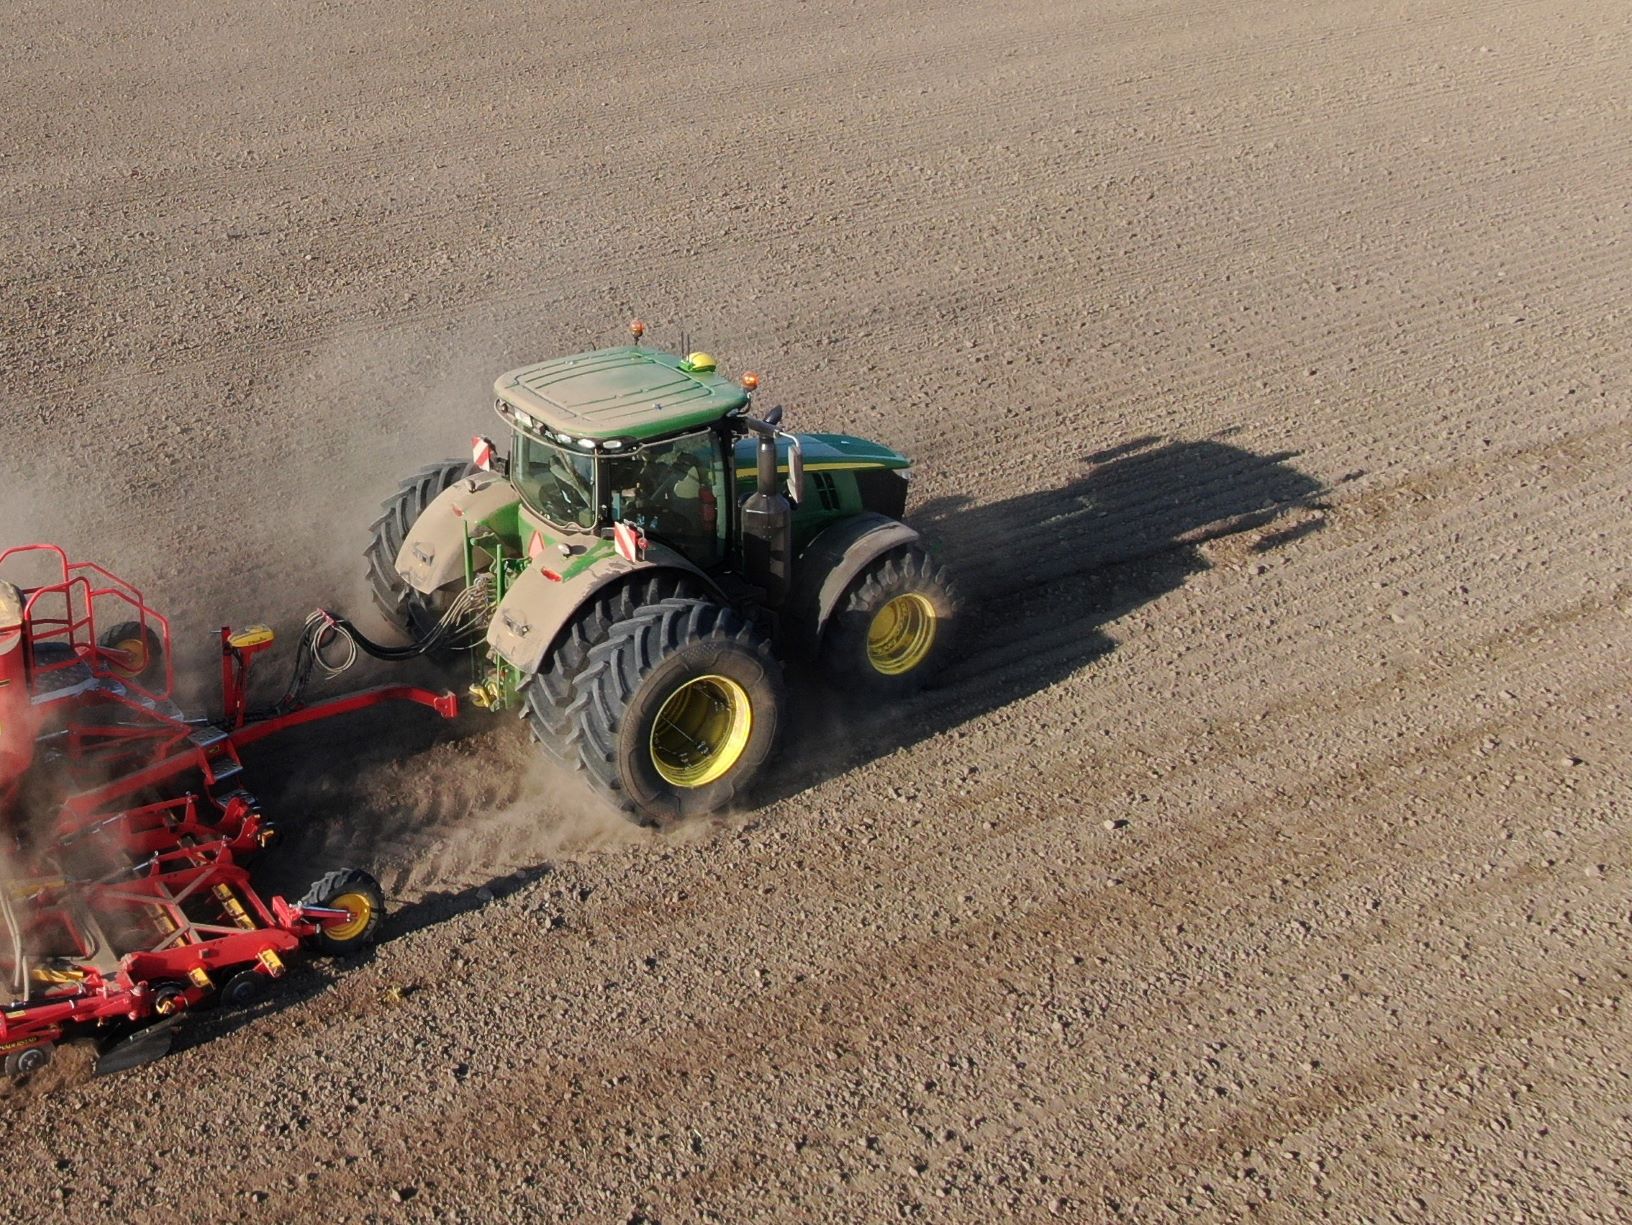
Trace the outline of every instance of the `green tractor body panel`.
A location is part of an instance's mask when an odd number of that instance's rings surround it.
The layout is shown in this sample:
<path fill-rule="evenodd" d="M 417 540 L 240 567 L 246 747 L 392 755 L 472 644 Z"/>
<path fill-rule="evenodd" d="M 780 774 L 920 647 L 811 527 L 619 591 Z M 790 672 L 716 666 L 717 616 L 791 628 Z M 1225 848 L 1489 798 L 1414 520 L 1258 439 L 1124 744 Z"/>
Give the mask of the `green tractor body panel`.
<path fill-rule="evenodd" d="M 719 593 L 716 582 L 681 553 L 657 542 L 650 542 L 641 560 L 631 562 L 617 552 L 613 541 L 592 530 L 565 529 L 549 523 L 521 502 L 516 506 L 518 533 L 513 553 L 526 561 L 508 583 L 488 625 L 486 641 L 493 654 L 523 678 L 538 670 L 552 645 L 580 607 L 600 590 L 637 572 L 667 570 L 685 574 L 706 589 Z"/>
<path fill-rule="evenodd" d="M 883 445 L 848 435 L 828 434 L 798 434 L 804 461 L 804 490 L 794 514 L 794 550 L 799 554 L 829 525 L 871 510 L 899 519 L 904 512 L 907 479 L 901 474 L 912 466 L 909 458 Z M 735 443 L 735 477 L 739 501 L 753 490 L 755 483 L 755 439 L 746 437 Z M 789 471 L 787 441 L 778 439 L 778 466 L 783 475 Z"/>
<path fill-rule="evenodd" d="M 634 345 L 591 351 L 537 363 L 507 372 L 494 382 L 501 415 L 529 433 L 557 436 L 555 440 L 642 441 L 711 424 L 744 409 L 750 397 L 741 385 L 715 372 L 710 364 L 695 366 L 687 359 Z"/>
<path fill-rule="evenodd" d="M 615 552 L 610 542 L 596 537 L 565 536 L 512 579 L 489 624 L 485 641 L 494 653 L 524 678 L 538 670 L 557 637 L 576 613 L 596 592 L 639 571 L 675 570 L 693 577 L 707 589 L 715 590 L 713 582 L 680 554 L 655 543 L 648 547 L 642 560 L 631 562 Z M 559 546 L 562 542 L 575 551 L 573 557 L 562 556 Z"/>

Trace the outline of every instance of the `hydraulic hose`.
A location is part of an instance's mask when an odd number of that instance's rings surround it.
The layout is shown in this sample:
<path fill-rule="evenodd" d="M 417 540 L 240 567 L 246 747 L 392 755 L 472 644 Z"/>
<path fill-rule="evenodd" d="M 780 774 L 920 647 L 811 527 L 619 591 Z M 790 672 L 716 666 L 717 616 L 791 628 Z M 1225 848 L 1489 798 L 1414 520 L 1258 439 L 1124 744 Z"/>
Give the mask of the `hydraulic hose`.
<path fill-rule="evenodd" d="M 346 618 L 318 609 L 308 616 L 299 639 L 292 677 L 282 696 L 269 710 L 254 712 L 252 718 L 282 715 L 300 706 L 315 670 L 332 679 L 353 667 L 361 653 L 385 662 L 404 662 L 443 648 L 469 650 L 486 606 L 486 584 L 480 581 L 461 591 L 438 620 L 421 638 L 403 646 L 389 646 L 370 639 Z"/>

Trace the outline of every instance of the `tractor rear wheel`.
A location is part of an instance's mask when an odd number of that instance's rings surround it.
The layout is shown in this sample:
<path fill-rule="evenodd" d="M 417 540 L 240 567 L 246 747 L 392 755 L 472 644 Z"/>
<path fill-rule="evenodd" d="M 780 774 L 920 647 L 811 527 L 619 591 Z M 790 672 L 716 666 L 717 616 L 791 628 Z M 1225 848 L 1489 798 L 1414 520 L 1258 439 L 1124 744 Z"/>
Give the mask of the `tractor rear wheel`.
<path fill-rule="evenodd" d="M 903 696 L 919 689 L 934 676 L 951 656 L 959 612 L 957 594 L 945 572 L 919 546 L 913 545 L 886 553 L 865 569 L 844 595 L 827 628 L 822 651 L 823 670 L 841 686 L 889 696 Z"/>
<path fill-rule="evenodd" d="M 454 594 L 447 589 L 428 594 L 416 591 L 405 582 L 396 570 L 396 559 L 415 521 L 442 492 L 476 469 L 468 460 L 446 459 L 422 469 L 402 481 L 394 494 L 382 502 L 382 514 L 371 524 L 371 540 L 366 552 L 370 588 L 376 604 L 388 622 L 412 639 L 422 638 L 436 625 Z"/>
<path fill-rule="evenodd" d="M 571 710 L 592 649 L 607 640 L 615 624 L 630 618 L 641 607 L 672 598 L 696 594 L 694 587 L 678 574 L 662 573 L 649 577 L 640 577 L 597 593 L 586 601 L 563 631 L 541 667 L 523 689 L 525 713 L 533 738 L 561 764 L 576 768 L 579 760 L 577 724 Z"/>
<path fill-rule="evenodd" d="M 777 748 L 784 699 L 782 672 L 765 636 L 734 611 L 704 599 L 676 598 L 646 606 L 613 626 L 606 641 L 591 650 L 572 710 L 578 729 L 580 761 L 591 781 L 636 822 L 660 827 L 721 808 L 752 785 Z"/>

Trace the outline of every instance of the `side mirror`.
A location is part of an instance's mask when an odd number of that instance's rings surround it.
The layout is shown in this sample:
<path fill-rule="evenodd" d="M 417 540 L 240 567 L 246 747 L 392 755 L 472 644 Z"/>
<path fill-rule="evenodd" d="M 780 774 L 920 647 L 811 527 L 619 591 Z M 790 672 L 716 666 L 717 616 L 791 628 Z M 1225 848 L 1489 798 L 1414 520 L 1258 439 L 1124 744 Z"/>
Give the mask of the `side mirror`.
<path fill-rule="evenodd" d="M 783 416 L 784 410 L 783 406 L 777 405 L 772 408 L 763 418 L 765 423 L 774 427 L 779 424 Z"/>
<path fill-rule="evenodd" d="M 802 502 L 804 487 L 804 471 L 801 445 L 796 437 L 784 434 L 789 443 L 789 461 L 788 498 L 796 504 Z"/>

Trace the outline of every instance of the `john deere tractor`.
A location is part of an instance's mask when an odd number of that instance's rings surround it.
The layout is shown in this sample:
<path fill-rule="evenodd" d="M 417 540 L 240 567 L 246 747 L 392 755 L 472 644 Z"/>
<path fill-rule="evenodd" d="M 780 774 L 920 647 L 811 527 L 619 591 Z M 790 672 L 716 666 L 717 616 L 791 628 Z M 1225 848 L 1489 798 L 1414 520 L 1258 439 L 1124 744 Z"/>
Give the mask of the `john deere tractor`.
<path fill-rule="evenodd" d="M 720 808 L 751 785 L 777 746 L 786 701 L 781 659 L 802 655 L 848 696 L 902 696 L 924 683 L 948 656 L 958 615 L 953 589 L 912 528 L 903 523 L 909 460 L 889 448 L 846 435 L 785 433 L 780 408 L 754 414 L 755 375 L 725 378 L 706 352 L 679 356 L 643 347 L 637 320 L 633 343 L 544 361 L 505 373 L 495 383 L 497 411 L 510 430 L 509 455 L 484 436 L 473 440 L 472 459 L 434 463 L 403 482 L 374 524 L 367 556 L 372 589 L 384 614 L 426 650 L 470 649 L 475 704 L 492 710 L 518 709 L 547 753 L 578 770 L 637 822 L 660 825 Z"/>

